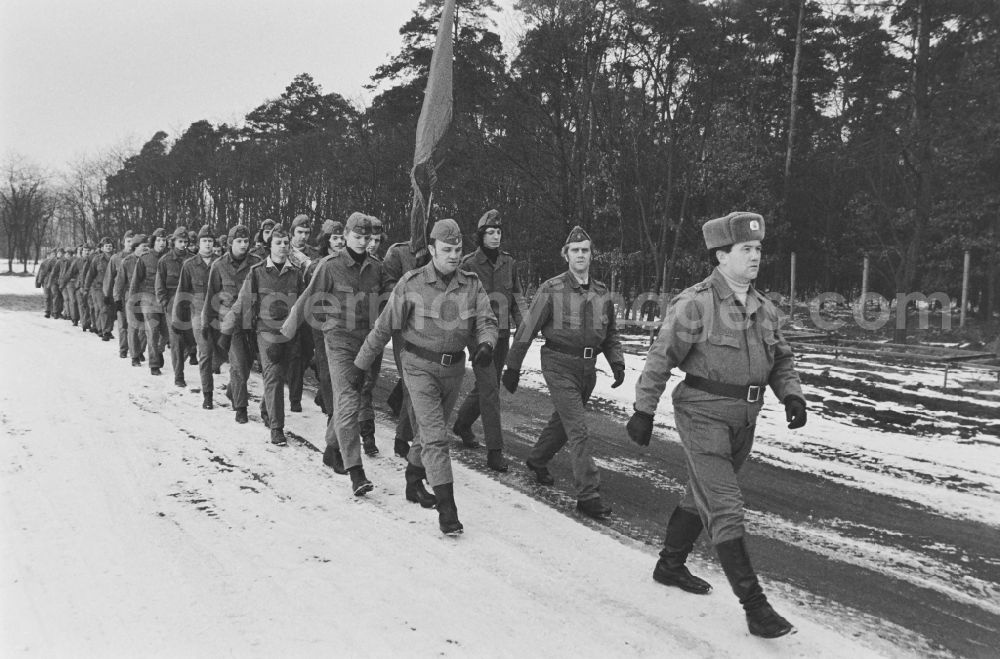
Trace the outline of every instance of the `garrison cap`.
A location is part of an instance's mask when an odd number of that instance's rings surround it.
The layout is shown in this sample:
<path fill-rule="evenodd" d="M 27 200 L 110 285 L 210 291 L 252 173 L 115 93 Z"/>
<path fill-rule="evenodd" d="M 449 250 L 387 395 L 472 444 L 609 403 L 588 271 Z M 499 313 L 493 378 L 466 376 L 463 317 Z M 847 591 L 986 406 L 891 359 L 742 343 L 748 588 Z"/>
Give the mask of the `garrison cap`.
<path fill-rule="evenodd" d="M 132 250 L 136 249 L 138 247 L 142 244 L 146 242 L 147 238 L 145 234 L 140 233 L 138 234 L 134 234 L 131 239 L 130 246 Z"/>
<path fill-rule="evenodd" d="M 303 213 L 296 216 L 293 220 L 290 227 L 289 233 L 294 233 L 295 229 L 299 227 L 305 227 L 311 229 L 311 222 L 309 216 Z"/>
<path fill-rule="evenodd" d="M 112 240 L 109 236 L 104 236 L 100 239 L 99 243 L 102 247 L 105 244 L 114 244 Z"/>
<path fill-rule="evenodd" d="M 82 245 L 82 248 L 88 250 L 93 250 L 94 246 L 90 243 L 86 243 Z"/>
<path fill-rule="evenodd" d="M 349 216 L 344 229 L 345 232 L 353 232 L 359 235 L 365 236 L 369 236 L 373 234 L 372 217 L 359 212 L 354 212 Z"/>
<path fill-rule="evenodd" d="M 502 226 L 500 213 L 495 209 L 491 209 L 484 214 L 479 220 L 477 226 L 477 230 L 492 227 L 500 228 Z"/>
<path fill-rule="evenodd" d="M 591 239 L 589 235 L 583 228 L 576 224 L 569 233 L 564 244 L 586 241 L 590 241 Z"/>
<path fill-rule="evenodd" d="M 154 243 L 156 238 L 164 237 L 165 239 L 166 235 L 165 229 L 161 228 L 157 228 L 149 235 L 148 240 L 150 244 Z"/>
<path fill-rule="evenodd" d="M 747 212 L 732 212 L 726 216 L 710 220 L 703 225 L 702 230 L 706 246 L 710 250 L 740 243 L 756 240 L 763 240 L 765 233 L 765 223 L 763 217 L 759 214 Z"/>
<path fill-rule="evenodd" d="M 430 235 L 430 240 L 439 240 L 448 244 L 454 245 L 458 245 L 462 243 L 462 234 L 457 222 L 453 219 L 448 218 L 437 221 L 434 225 Z"/>
<path fill-rule="evenodd" d="M 344 232 L 344 225 L 339 221 L 328 219 L 323 222 L 322 229 L 322 233 L 328 235 L 342 235 Z"/>
<path fill-rule="evenodd" d="M 384 234 L 384 229 L 382 221 L 378 218 L 373 216 L 369 216 L 372 226 L 372 236 Z"/>
<path fill-rule="evenodd" d="M 276 224 L 273 219 L 268 218 L 263 221 L 260 228 L 261 231 L 272 229 Z"/>
<path fill-rule="evenodd" d="M 251 236 L 249 230 L 245 225 L 237 224 L 230 229 L 228 233 L 228 243 L 229 243 L 238 238 L 243 238 L 250 239 Z M 221 237 L 220 238 L 221 243 Z"/>
<path fill-rule="evenodd" d="M 197 234 L 196 239 L 200 241 L 203 238 L 210 238 L 214 240 L 216 239 L 212 234 L 212 232 L 209 224 L 204 224 L 200 229 Z"/>
<path fill-rule="evenodd" d="M 198 232 L 192 229 L 187 232 L 187 235 L 189 242 L 195 242 L 199 239 L 198 236 Z"/>
<path fill-rule="evenodd" d="M 131 238 L 135 235 L 133 229 L 129 229 L 124 232 L 123 238 L 126 239 L 131 240 Z"/>
<path fill-rule="evenodd" d="M 172 235 L 172 240 L 183 239 L 187 240 L 187 231 L 186 227 L 182 225 L 176 228 Z"/>

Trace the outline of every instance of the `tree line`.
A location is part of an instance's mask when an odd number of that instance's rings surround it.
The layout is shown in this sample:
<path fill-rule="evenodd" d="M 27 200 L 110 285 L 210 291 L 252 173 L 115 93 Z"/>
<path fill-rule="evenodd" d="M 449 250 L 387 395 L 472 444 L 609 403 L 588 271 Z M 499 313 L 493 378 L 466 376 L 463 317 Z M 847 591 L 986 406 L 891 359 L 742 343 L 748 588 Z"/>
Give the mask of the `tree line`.
<path fill-rule="evenodd" d="M 997 311 L 1000 257 L 1000 9 L 994 0 L 718 0 L 520 0 L 515 6 L 524 27 L 511 56 L 505 54 L 493 17 L 498 9 L 493 0 L 459 0 L 454 31 L 454 116 L 434 190 L 433 218 L 455 217 L 470 237 L 482 212 L 496 207 L 504 216 L 506 247 L 517 255 L 527 281 L 544 279 L 561 269 L 558 247 L 573 224 L 583 225 L 595 239 L 599 275 L 623 293 L 680 289 L 703 276 L 708 266 L 699 228 L 705 220 L 739 208 L 762 213 L 769 223 L 760 289 L 787 289 L 789 255 L 797 253 L 797 290 L 857 293 L 863 255 L 871 257 L 871 289 L 893 298 L 896 292 L 941 291 L 958 298 L 964 251 L 972 251 L 971 298 L 984 316 Z M 406 240 L 414 139 L 441 3 L 424 0 L 400 30 L 402 45 L 371 77 L 372 100 L 363 108 L 323 89 L 305 72 L 235 125 L 195 122 L 176 138 L 158 131 L 136 152 L 119 158 L 116 167 L 93 167 L 61 190 L 55 226 L 70 225 L 87 239 L 135 228 L 209 223 L 220 229 L 240 221 L 254 228 L 267 217 L 285 221 L 301 211 L 320 219 L 343 218 L 356 209 L 381 216 L 393 240 Z"/>

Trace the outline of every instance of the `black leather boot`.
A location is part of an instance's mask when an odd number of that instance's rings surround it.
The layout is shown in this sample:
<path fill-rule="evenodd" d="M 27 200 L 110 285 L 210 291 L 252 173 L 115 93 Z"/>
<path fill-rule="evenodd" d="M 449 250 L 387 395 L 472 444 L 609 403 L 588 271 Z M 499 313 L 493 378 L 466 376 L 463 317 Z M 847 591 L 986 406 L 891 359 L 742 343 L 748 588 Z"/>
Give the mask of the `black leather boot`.
<path fill-rule="evenodd" d="M 437 507 L 439 514 L 439 525 L 441 532 L 447 535 L 454 535 L 461 534 L 464 528 L 457 515 L 457 507 L 454 500 L 453 489 L 453 483 L 446 484 L 433 487 L 434 495 L 437 502 Z"/>
<path fill-rule="evenodd" d="M 323 458 L 323 463 L 327 466 L 333 469 L 335 473 L 343 475 L 348 473 L 345 467 L 342 454 L 338 446 L 328 444 L 324 451 Z"/>
<path fill-rule="evenodd" d="M 352 488 L 354 495 L 360 497 L 373 490 L 373 484 L 366 476 L 363 467 L 359 465 L 348 469 L 352 484 Z"/>
<path fill-rule="evenodd" d="M 203 392 L 203 409 L 209 410 L 214 409 L 213 394 L 210 390 L 209 392 Z"/>
<path fill-rule="evenodd" d="M 411 502 L 419 503 L 422 508 L 433 508 L 437 502 L 434 495 L 427 491 L 423 484 L 426 474 L 425 470 L 408 463 L 405 472 L 406 485 L 405 492 L 406 499 Z"/>
<path fill-rule="evenodd" d="M 503 473 L 509 471 L 509 463 L 505 458 L 501 449 L 490 449 L 487 453 L 487 467 L 492 470 Z"/>
<path fill-rule="evenodd" d="M 370 456 L 378 454 L 379 450 L 375 441 L 375 425 L 374 420 L 370 419 L 359 422 L 359 430 L 363 449 L 365 454 Z"/>
<path fill-rule="evenodd" d="M 695 513 L 676 507 L 668 522 L 663 548 L 653 573 L 653 579 L 659 583 L 678 587 L 687 592 L 698 594 L 708 594 L 711 590 L 711 584 L 691 574 L 685 564 L 686 560 L 703 528 L 700 516 Z"/>
<path fill-rule="evenodd" d="M 406 459 L 410 448 L 410 444 L 405 440 L 398 437 L 394 441 L 394 453 L 399 457 Z"/>
<path fill-rule="evenodd" d="M 777 638 L 790 632 L 794 628 L 788 621 L 774 611 L 768 602 L 750 562 L 743 537 L 723 542 L 715 546 L 726 575 L 734 592 L 745 610 L 748 627 L 751 634 L 765 638 Z"/>

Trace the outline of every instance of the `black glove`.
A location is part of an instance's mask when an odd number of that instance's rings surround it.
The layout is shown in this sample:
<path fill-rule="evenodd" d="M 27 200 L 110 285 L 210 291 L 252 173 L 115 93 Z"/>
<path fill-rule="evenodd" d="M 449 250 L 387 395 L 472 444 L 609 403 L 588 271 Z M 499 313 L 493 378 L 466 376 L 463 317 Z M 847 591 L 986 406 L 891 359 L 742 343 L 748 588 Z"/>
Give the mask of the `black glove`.
<path fill-rule="evenodd" d="M 361 390 L 365 381 L 366 371 L 356 366 L 355 364 L 351 363 L 347 373 L 346 378 L 351 387 L 357 391 Z"/>
<path fill-rule="evenodd" d="M 511 393 L 515 393 L 518 387 L 520 375 L 520 371 L 507 368 L 502 375 L 501 379 L 504 387 Z"/>
<path fill-rule="evenodd" d="M 647 446 L 650 442 L 652 433 L 654 418 L 652 414 L 635 410 L 627 424 L 626 429 L 631 440 L 641 446 Z"/>
<path fill-rule="evenodd" d="M 220 333 L 216 340 L 216 345 L 223 354 L 228 355 L 232 340 L 232 335 Z M 207 332 L 212 332 L 211 328 L 206 328 Z"/>
<path fill-rule="evenodd" d="M 625 367 L 624 363 L 612 363 L 611 366 L 614 378 L 611 388 L 616 388 L 623 383 L 625 375 Z"/>
<path fill-rule="evenodd" d="M 272 363 L 277 363 L 281 361 L 285 354 L 285 343 L 281 343 L 272 341 L 265 350 L 265 353 L 268 359 Z"/>
<path fill-rule="evenodd" d="M 807 419 L 806 406 L 805 401 L 797 396 L 789 395 L 784 399 L 784 403 L 786 412 L 786 419 L 789 429 L 796 429 L 805 425 Z"/>
<path fill-rule="evenodd" d="M 492 363 L 493 357 L 493 348 L 489 344 L 484 342 L 479 344 L 473 358 L 473 362 L 475 366 L 484 367 L 488 366 Z"/>

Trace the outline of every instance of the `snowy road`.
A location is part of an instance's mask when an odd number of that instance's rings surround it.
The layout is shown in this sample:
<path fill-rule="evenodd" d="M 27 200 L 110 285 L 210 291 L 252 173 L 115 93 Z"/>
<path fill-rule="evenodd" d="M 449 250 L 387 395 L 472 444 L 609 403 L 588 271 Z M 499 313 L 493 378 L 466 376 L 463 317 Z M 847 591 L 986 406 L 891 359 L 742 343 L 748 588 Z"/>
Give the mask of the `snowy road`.
<path fill-rule="evenodd" d="M 594 418 L 607 491 L 619 514 L 611 527 L 584 522 L 570 513 L 562 489 L 544 491 L 530 484 L 519 466 L 500 478 L 457 466 L 456 498 L 467 533 L 458 539 L 440 537 L 434 514 L 403 499 L 402 461 L 390 456 L 392 428 L 382 415 L 377 437 L 384 455 L 365 464 L 377 490 L 360 501 L 350 495 L 346 480 L 321 467 L 318 452 L 324 418 L 311 404 L 287 421 L 296 440 L 287 448 L 271 448 L 263 425 L 236 426 L 229 408 L 202 411 L 199 394 L 174 388 L 168 376 L 156 379 L 118 359 L 112 345 L 27 309 L 33 305 L 30 281 L 0 277 L 0 432 L 2 436 L 0 495 L 0 655 L 7 656 L 693 656 L 910 656 L 959 653 L 972 656 L 997 634 L 997 550 L 993 507 L 996 469 L 980 463 L 987 493 L 942 498 L 954 520 L 934 520 L 925 537 L 912 537 L 927 502 L 903 500 L 862 479 L 850 485 L 839 466 L 830 475 L 778 464 L 763 438 L 762 460 L 749 465 L 746 479 L 754 542 L 772 599 L 799 631 L 776 642 L 750 638 L 723 576 L 702 545 L 692 567 L 716 586 L 712 595 L 701 598 L 658 586 L 649 579 L 656 550 L 644 542 L 662 532 L 662 521 L 683 482 L 666 415 L 659 441 L 642 454 L 623 439 L 621 402 L 601 388 Z M 512 453 L 520 454 L 547 411 L 545 395 L 528 390 L 504 408 Z M 916 603 L 971 620 L 978 632 L 963 645 L 934 630 L 916 630 L 911 617 L 883 614 Z M 962 558 L 950 556 L 956 548 L 934 539 L 949 532 L 960 535 Z M 876 581 L 877 602 L 844 593 L 866 590 L 868 577 Z M 462 453 L 461 461 L 478 466 L 483 456 Z M 564 487 L 568 471 L 558 463 L 554 471 Z M 885 599 L 885 590 L 900 593 L 902 605 Z M 393 374 L 389 362 L 380 392 Z M 250 392 L 261 391 L 255 375 Z"/>

